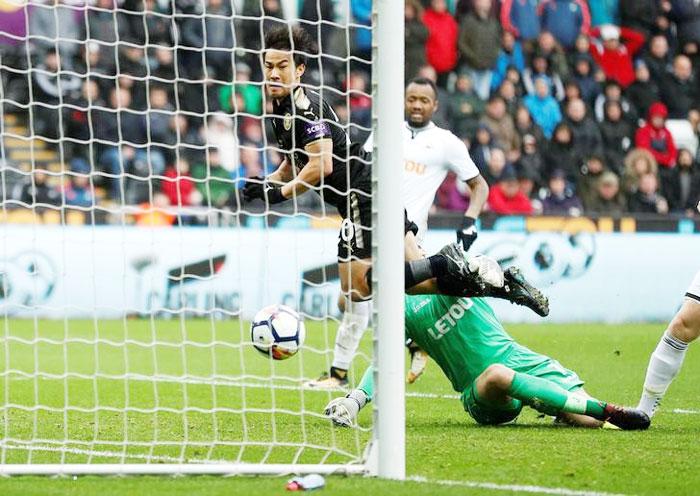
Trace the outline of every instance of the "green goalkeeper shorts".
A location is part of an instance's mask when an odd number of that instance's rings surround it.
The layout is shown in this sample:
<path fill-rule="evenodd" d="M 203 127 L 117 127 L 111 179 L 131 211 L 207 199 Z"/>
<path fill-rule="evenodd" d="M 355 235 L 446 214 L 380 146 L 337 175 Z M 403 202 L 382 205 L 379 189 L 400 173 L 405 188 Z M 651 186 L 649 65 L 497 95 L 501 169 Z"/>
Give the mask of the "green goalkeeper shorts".
<path fill-rule="evenodd" d="M 575 372 L 565 368 L 557 361 L 543 355 L 538 355 L 525 348 L 525 353 L 513 353 L 504 365 L 518 372 L 545 379 L 551 381 L 570 392 L 581 388 L 584 383 Z M 484 425 L 498 425 L 512 421 L 518 416 L 523 406 L 521 401 L 514 399 L 505 404 L 494 404 L 479 397 L 476 391 L 476 380 L 463 391 L 461 398 L 464 408 L 477 423 Z"/>
<path fill-rule="evenodd" d="M 461 399 L 465 410 L 478 424 L 485 425 L 498 425 L 507 423 L 515 419 L 521 412 L 523 405 L 521 401 L 516 399 L 512 399 L 506 404 L 494 404 L 480 398 L 477 393 L 476 388 L 476 381 L 475 381 L 462 392 Z"/>

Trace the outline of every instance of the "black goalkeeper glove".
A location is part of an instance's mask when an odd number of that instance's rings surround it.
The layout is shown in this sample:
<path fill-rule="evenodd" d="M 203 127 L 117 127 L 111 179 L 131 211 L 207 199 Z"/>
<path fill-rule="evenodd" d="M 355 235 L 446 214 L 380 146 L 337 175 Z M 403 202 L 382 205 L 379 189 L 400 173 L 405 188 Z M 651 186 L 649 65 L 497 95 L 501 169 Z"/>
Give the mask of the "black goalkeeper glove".
<path fill-rule="evenodd" d="M 465 252 L 469 250 L 469 249 L 476 239 L 478 235 L 475 223 L 476 219 L 466 216 L 463 219 L 461 228 L 456 231 L 457 237 L 458 242 L 461 242 Z"/>
<path fill-rule="evenodd" d="M 282 194 L 280 187 L 276 187 L 271 184 L 266 182 L 264 177 L 256 176 L 247 181 L 243 189 L 243 197 L 246 202 L 250 202 L 256 199 L 267 200 L 267 204 L 276 204 L 287 200 Z"/>

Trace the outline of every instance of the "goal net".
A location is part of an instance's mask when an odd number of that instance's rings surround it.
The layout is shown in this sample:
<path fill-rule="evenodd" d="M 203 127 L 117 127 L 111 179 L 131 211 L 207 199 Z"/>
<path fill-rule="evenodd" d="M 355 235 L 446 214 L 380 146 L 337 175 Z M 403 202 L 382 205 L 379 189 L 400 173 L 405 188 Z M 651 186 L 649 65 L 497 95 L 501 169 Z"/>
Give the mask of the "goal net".
<path fill-rule="evenodd" d="M 0 473 L 200 473 L 375 472 L 380 465 L 371 446 L 382 445 L 378 424 L 391 425 L 388 408 L 382 413 L 382 387 L 388 384 L 373 348 L 373 333 L 366 333 L 350 371 L 351 383 L 358 381 L 367 364 L 378 364 L 378 408 L 362 411 L 357 428 L 335 429 L 322 413 L 326 402 L 342 393 L 307 389 L 304 384 L 330 368 L 338 319 L 337 214 L 311 191 L 277 208 L 244 202 L 240 193 L 246 178 L 273 173 L 283 157 L 270 125 L 271 102 L 265 95 L 261 63 L 262 39 L 269 29 L 283 23 L 305 27 L 318 45 L 318 53 L 310 54 L 304 82 L 332 106 L 352 141 L 362 141 L 381 117 L 372 118 L 372 15 L 377 26 L 377 8 L 403 10 L 397 1 L 371 9 L 372 3 L 326 0 L 67 0 L 47 1 L 0 0 L 0 161 L 2 193 L 0 260 L 0 395 Z M 286 304 L 302 313 L 307 327 L 303 349 L 289 360 L 277 361 L 258 353 L 251 344 L 250 320 L 257 311 L 270 304 Z M 402 381 L 403 349 L 396 349 L 391 379 Z M 375 264 L 375 290 L 383 291 L 383 273 Z M 397 212 L 375 214 L 375 229 Z M 403 439 L 383 444 L 403 452 Z M 402 329 L 384 343 L 400 342 Z M 402 74 L 389 76 L 401 89 Z"/>

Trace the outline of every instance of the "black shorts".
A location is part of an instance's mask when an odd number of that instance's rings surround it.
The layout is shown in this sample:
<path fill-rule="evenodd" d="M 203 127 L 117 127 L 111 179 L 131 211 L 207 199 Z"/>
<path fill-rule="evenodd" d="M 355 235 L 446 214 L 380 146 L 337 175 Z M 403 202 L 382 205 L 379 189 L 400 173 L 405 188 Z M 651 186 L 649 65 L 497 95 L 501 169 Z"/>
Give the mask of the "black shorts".
<path fill-rule="evenodd" d="M 372 188 L 371 168 L 367 164 L 371 163 L 371 153 L 365 152 L 359 143 L 351 144 L 350 155 L 354 157 L 360 157 L 362 160 L 354 166 L 353 170 L 358 171 L 351 181 L 352 189 L 347 198 L 336 198 L 336 206 L 343 220 L 340 229 L 338 247 L 338 262 L 346 262 L 371 258 L 372 254 L 372 200 L 371 196 Z M 409 220 L 404 208 L 405 224 L 405 233 L 410 231 L 417 235 L 418 229 L 416 224 Z"/>
<path fill-rule="evenodd" d="M 343 218 L 340 228 L 338 246 L 338 262 L 347 262 L 371 258 L 372 254 L 372 218 L 371 197 L 363 192 L 350 191 L 347 203 L 338 207 L 339 212 Z"/>
<path fill-rule="evenodd" d="M 372 221 L 371 198 L 361 193 L 351 192 L 349 196 L 349 207 L 339 209 L 343 218 L 339 234 L 338 251 L 338 261 L 343 262 L 372 258 L 372 232 L 371 225 Z M 404 233 L 412 232 L 415 236 L 418 231 L 418 227 L 415 223 L 408 219 L 406 210 L 404 208 Z"/>

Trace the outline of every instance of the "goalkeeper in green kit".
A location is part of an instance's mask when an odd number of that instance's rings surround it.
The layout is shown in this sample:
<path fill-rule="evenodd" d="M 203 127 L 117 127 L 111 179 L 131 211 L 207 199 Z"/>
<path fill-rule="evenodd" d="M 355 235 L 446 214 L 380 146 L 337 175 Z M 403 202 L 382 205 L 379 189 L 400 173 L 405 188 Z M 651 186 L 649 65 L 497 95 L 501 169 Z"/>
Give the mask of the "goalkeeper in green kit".
<path fill-rule="evenodd" d="M 405 300 L 406 336 L 426 352 L 437 363 L 461 397 L 464 408 L 477 423 L 485 425 L 497 425 L 513 421 L 526 405 L 568 424 L 586 427 L 601 427 L 606 421 L 624 430 L 639 430 L 648 428 L 650 421 L 648 416 L 639 410 L 617 406 L 590 397 L 583 389 L 583 382 L 576 373 L 565 368 L 555 360 L 534 352 L 519 344 L 507 333 L 486 301 L 481 298 L 452 297 L 439 295 L 406 295 Z M 346 396 L 332 400 L 325 409 L 325 413 L 336 425 L 349 426 L 354 424 L 358 413 L 373 397 L 373 372 L 371 366 L 365 373 L 358 387 Z"/>

